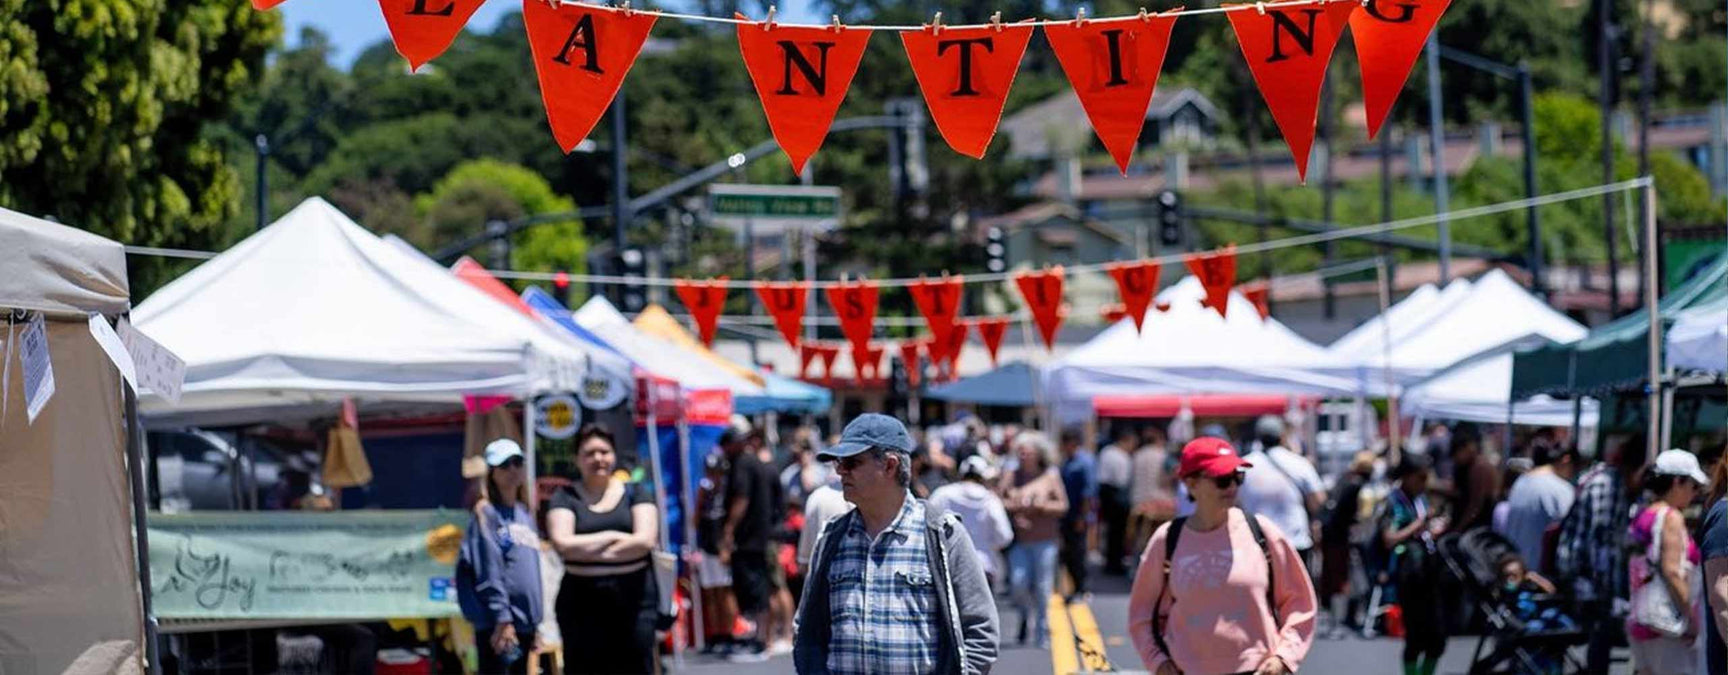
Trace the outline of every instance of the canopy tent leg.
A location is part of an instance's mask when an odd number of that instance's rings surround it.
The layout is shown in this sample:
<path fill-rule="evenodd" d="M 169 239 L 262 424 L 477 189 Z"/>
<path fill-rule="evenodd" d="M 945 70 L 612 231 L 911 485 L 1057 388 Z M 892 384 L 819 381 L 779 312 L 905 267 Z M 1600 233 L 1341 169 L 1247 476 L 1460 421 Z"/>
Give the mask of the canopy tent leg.
<path fill-rule="evenodd" d="M 1657 257 L 1657 226 L 1656 209 L 1657 195 L 1653 178 L 1644 175 L 1645 185 L 1644 213 L 1643 217 L 1645 249 L 1649 254 L 1644 256 L 1645 295 L 1644 299 L 1645 309 L 1649 320 L 1648 343 L 1648 410 L 1647 441 L 1650 445 L 1647 456 L 1653 460 L 1663 447 L 1661 438 L 1664 434 L 1661 420 L 1662 390 L 1663 385 L 1661 377 L 1662 329 L 1658 302 Z"/>
<path fill-rule="evenodd" d="M 1677 387 L 1673 386 L 1674 372 L 1670 370 L 1668 379 L 1661 388 L 1661 416 L 1660 423 L 1661 433 L 1660 448 L 1669 449 L 1675 447 L 1672 443 L 1673 425 L 1673 407 Z"/>
<path fill-rule="evenodd" d="M 537 488 L 537 474 L 538 464 L 537 460 L 536 425 L 536 406 L 532 396 L 524 400 L 523 413 L 523 430 L 525 459 L 527 474 L 528 504 L 533 513 L 538 513 Z"/>
<path fill-rule="evenodd" d="M 681 549 L 683 560 L 686 564 L 686 569 L 692 569 L 688 562 L 694 558 L 697 538 L 695 521 L 698 515 L 696 504 L 696 496 L 689 476 L 685 476 L 679 486 L 684 506 L 684 543 Z M 690 594 L 692 610 L 693 644 L 699 650 L 706 648 L 706 638 L 701 586 L 699 580 L 693 586 L 694 592 Z M 690 471 L 691 446 L 688 422 L 681 419 L 676 425 L 679 440 L 682 472 Z"/>
<path fill-rule="evenodd" d="M 130 485 L 133 514 L 134 539 L 145 635 L 144 653 L 148 670 L 151 675 L 161 675 L 158 640 L 158 628 L 152 605 L 152 584 L 149 562 L 149 546 L 145 497 L 143 430 L 139 417 L 136 392 L 128 385 L 122 384 L 126 424 L 126 455 L 128 479 Z"/>

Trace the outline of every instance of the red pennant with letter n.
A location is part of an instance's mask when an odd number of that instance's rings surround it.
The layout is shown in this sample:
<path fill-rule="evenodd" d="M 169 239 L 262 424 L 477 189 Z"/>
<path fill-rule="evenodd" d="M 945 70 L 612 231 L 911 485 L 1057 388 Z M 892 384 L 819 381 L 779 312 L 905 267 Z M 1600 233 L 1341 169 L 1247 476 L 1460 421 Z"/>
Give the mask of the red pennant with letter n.
<path fill-rule="evenodd" d="M 932 333 L 940 342 L 954 326 L 962 295 L 963 277 L 948 277 L 938 281 L 929 281 L 923 278 L 909 284 L 908 289 L 917 307 L 923 316 Z"/>
<path fill-rule="evenodd" d="M 1117 285 L 1125 314 L 1134 320 L 1137 332 L 1142 331 L 1144 319 L 1158 288 L 1161 271 L 1161 265 L 1153 260 L 1110 265 L 1105 268 Z"/>
<path fill-rule="evenodd" d="M 801 172 L 806 162 L 820 147 L 857 70 L 872 31 L 839 27 L 794 27 L 755 23 L 738 25 L 737 32 L 741 53 L 775 139 L 790 161 L 795 172 Z"/>
<path fill-rule="evenodd" d="M 1014 277 L 1017 286 L 1031 311 L 1034 320 L 1047 347 L 1053 349 L 1056 333 L 1062 320 L 1061 311 L 1064 276 L 1063 269 L 1059 266 L 1040 272 L 1032 272 L 1022 273 Z"/>
<path fill-rule="evenodd" d="M 1098 136 L 1124 175 L 1132 158 L 1162 66 L 1175 16 L 1148 15 L 1143 17 L 1048 24 L 1044 28 L 1046 36 Z"/>
<path fill-rule="evenodd" d="M 523 0 L 523 16 L 538 79 L 552 132 L 560 148 L 568 154 L 587 136 L 614 99 L 626 74 L 630 71 L 655 23 L 656 15 L 613 9 L 596 5 L 559 3 L 556 9 L 541 0 Z"/>
<path fill-rule="evenodd" d="M 809 287 L 808 282 L 758 282 L 755 287 L 756 293 L 773 318 L 778 329 L 789 344 L 796 346 L 802 343 L 801 322 L 805 313 Z"/>
<path fill-rule="evenodd" d="M 1004 105 L 1033 30 L 1030 24 L 955 29 L 926 26 L 923 30 L 900 33 L 909 60 L 935 125 L 948 145 L 958 153 L 981 159 L 996 132 Z"/>
<path fill-rule="evenodd" d="M 1201 304 L 1214 310 L 1222 317 L 1227 317 L 1229 297 L 1236 275 L 1236 256 L 1234 244 L 1219 252 L 1189 255 L 1186 259 L 1186 263 L 1191 272 L 1198 278 L 1205 291 Z"/>
<path fill-rule="evenodd" d="M 1358 3 L 1345 1 L 1311 5 L 1269 7 L 1259 10 L 1232 11 L 1227 13 L 1253 77 L 1292 153 L 1300 178 L 1304 180 L 1316 127 L 1320 90 L 1333 52 Z"/>
<path fill-rule="evenodd" d="M 444 52 L 485 0 L 378 0 L 396 49 L 415 70 Z"/>
<path fill-rule="evenodd" d="M 878 287 L 874 282 L 859 281 L 827 287 L 826 292 L 830 304 L 840 321 L 842 331 L 855 350 L 862 351 L 867 348 L 873 330 L 878 298 Z"/>
<path fill-rule="evenodd" d="M 700 336 L 704 344 L 711 347 L 715 336 L 718 317 L 725 303 L 727 290 L 724 284 L 728 277 L 721 277 L 707 282 L 697 282 L 683 279 L 675 280 L 674 289 L 681 302 L 689 309 L 698 327 Z"/>
<path fill-rule="evenodd" d="M 1429 36 L 1448 7 L 1450 0 L 1369 0 L 1361 10 L 1352 14 L 1349 21 L 1361 74 L 1368 135 L 1371 140 L 1376 137 L 1406 81 Z"/>

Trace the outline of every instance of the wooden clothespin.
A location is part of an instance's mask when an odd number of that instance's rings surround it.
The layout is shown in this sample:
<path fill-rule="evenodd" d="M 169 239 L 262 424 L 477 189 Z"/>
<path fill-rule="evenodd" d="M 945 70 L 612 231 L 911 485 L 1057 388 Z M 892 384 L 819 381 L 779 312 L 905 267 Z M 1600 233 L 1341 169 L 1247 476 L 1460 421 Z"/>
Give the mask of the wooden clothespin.
<path fill-rule="evenodd" d="M 990 26 L 997 32 L 1001 32 L 1004 28 L 1002 20 L 1002 13 L 999 11 L 993 13 L 990 19 Z"/>

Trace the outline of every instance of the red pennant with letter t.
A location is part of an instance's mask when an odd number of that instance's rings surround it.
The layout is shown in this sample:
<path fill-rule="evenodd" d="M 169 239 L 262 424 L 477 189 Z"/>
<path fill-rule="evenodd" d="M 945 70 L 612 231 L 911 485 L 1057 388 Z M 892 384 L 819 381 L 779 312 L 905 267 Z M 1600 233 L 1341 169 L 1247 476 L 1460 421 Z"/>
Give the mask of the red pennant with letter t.
<path fill-rule="evenodd" d="M 911 283 L 908 287 L 909 292 L 931 331 L 938 341 L 942 340 L 955 324 L 955 319 L 958 312 L 963 288 L 963 277 L 946 277 L 939 281 L 929 281 L 921 277 L 918 281 Z"/>
<path fill-rule="evenodd" d="M 1122 302 L 1125 315 L 1133 318 L 1137 332 L 1142 331 L 1144 319 L 1158 288 L 1161 271 L 1161 265 L 1153 260 L 1108 265 L 1106 269 L 1117 285 Z"/>
<path fill-rule="evenodd" d="M 899 347 L 901 360 L 905 370 L 909 387 L 917 387 L 920 382 L 922 373 L 919 357 L 920 341 L 908 340 L 900 343 Z"/>
<path fill-rule="evenodd" d="M 1047 347 L 1053 349 L 1056 333 L 1062 319 L 1061 305 L 1064 280 L 1063 268 L 1057 266 L 1041 272 L 1028 272 L 1019 274 L 1014 277 L 1017 286 L 1030 309 L 1034 320 Z"/>
<path fill-rule="evenodd" d="M 826 289 L 829 303 L 839 318 L 842 331 L 855 350 L 862 351 L 867 348 L 873 328 L 878 298 L 878 287 L 874 282 L 860 281 L 850 283 L 844 282 Z"/>
<path fill-rule="evenodd" d="M 415 70 L 444 52 L 485 0 L 378 0 L 396 49 Z"/>
<path fill-rule="evenodd" d="M 991 359 L 993 367 L 997 365 L 999 350 L 1010 321 L 1004 317 L 973 321 L 969 323 L 977 332 L 986 347 Z"/>
<path fill-rule="evenodd" d="M 1375 138 L 1404 85 L 1429 36 L 1448 7 L 1450 0 L 1369 0 L 1361 10 L 1352 14 L 1349 22 L 1361 73 L 1368 134 L 1370 139 Z"/>
<path fill-rule="evenodd" d="M 1003 26 L 953 29 L 928 25 L 922 30 L 900 32 L 910 63 L 935 125 L 948 145 L 958 153 L 981 160 L 996 131 L 1004 105 L 1033 30 L 1029 23 Z"/>
<path fill-rule="evenodd" d="M 1205 292 L 1201 305 L 1215 309 L 1221 317 L 1227 317 L 1229 297 L 1236 275 L 1236 259 L 1235 246 L 1232 245 L 1221 251 L 1212 253 L 1190 255 L 1186 259 L 1186 263 L 1192 274 L 1198 278 Z"/>
<path fill-rule="evenodd" d="M 724 284 L 728 277 L 722 277 L 706 282 L 697 282 L 681 279 L 674 281 L 674 291 L 681 301 L 690 311 L 697 325 L 703 343 L 711 348 L 717 327 L 717 319 L 725 303 L 727 290 Z"/>
<path fill-rule="evenodd" d="M 1133 156 L 1164 59 L 1175 16 L 1146 15 L 1142 17 L 1047 24 L 1044 29 L 1047 38 L 1099 138 L 1124 175 Z"/>
<path fill-rule="evenodd" d="M 568 154 L 587 136 L 614 99 L 626 74 L 630 71 L 655 23 L 656 15 L 639 12 L 628 12 L 596 5 L 559 3 L 554 8 L 542 0 L 523 0 L 523 17 L 548 119 L 557 143 Z"/>
<path fill-rule="evenodd" d="M 775 139 L 791 162 L 794 172 L 801 172 L 806 162 L 820 147 L 857 70 L 872 31 L 839 27 L 793 27 L 762 23 L 739 24 L 737 32 L 741 53 Z"/>
<path fill-rule="evenodd" d="M 1293 155 L 1300 179 L 1304 180 L 1316 126 L 1320 91 L 1332 53 L 1359 2 L 1345 0 L 1313 5 L 1291 5 L 1233 11 L 1227 13 L 1253 77 Z"/>
<path fill-rule="evenodd" d="M 801 322 L 805 312 L 809 286 L 808 282 L 758 282 L 755 287 L 756 293 L 773 318 L 778 329 L 789 344 L 796 346 L 802 343 Z"/>

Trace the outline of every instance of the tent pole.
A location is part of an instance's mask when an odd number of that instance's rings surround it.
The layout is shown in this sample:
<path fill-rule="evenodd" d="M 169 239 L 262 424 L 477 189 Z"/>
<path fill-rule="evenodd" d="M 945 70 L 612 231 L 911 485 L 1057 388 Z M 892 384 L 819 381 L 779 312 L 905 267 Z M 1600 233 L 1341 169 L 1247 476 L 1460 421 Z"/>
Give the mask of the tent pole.
<path fill-rule="evenodd" d="M 1580 445 L 1581 429 L 1581 420 L 1583 396 L 1574 392 L 1573 397 L 1574 403 L 1571 430 L 1572 445 L 1576 448 Z"/>
<path fill-rule="evenodd" d="M 1389 430 L 1389 457 L 1395 466 L 1402 458 L 1401 433 L 1401 419 L 1391 366 L 1391 334 L 1388 316 L 1392 280 L 1388 277 L 1388 271 L 1385 256 L 1376 259 L 1376 265 L 1379 282 L 1379 300 L 1381 317 L 1383 353 L 1383 372 L 1387 389 Z"/>
<path fill-rule="evenodd" d="M 1657 226 L 1656 209 L 1657 195 L 1653 178 L 1645 175 L 1644 226 L 1645 250 L 1649 253 L 1644 256 L 1645 293 L 1644 304 L 1649 320 L 1648 343 L 1648 408 L 1647 441 L 1650 445 L 1647 456 L 1653 459 L 1660 451 L 1661 393 L 1664 386 L 1661 377 L 1661 317 L 1657 297 L 1658 288 L 1657 271 Z"/>
<path fill-rule="evenodd" d="M 139 417 L 136 392 L 128 385 L 122 384 L 126 422 L 126 454 L 128 479 L 131 491 L 137 566 L 145 635 L 144 655 L 150 675 L 161 675 L 157 625 L 152 606 L 152 584 L 149 562 L 149 546 L 145 498 L 143 430 Z"/>
<path fill-rule="evenodd" d="M 523 433 L 526 459 L 528 500 L 529 507 L 533 513 L 538 513 L 537 488 L 537 473 L 538 469 L 536 439 L 536 404 L 534 398 L 531 394 L 524 402 L 523 411 Z"/>
<path fill-rule="evenodd" d="M 1660 447 L 1666 449 L 1673 448 L 1672 442 L 1673 430 L 1673 410 L 1675 394 L 1678 387 L 1670 385 L 1664 387 L 1662 392 L 1661 441 Z M 1676 373 L 1670 368 L 1669 379 L 1671 383 L 1675 381 Z"/>
<path fill-rule="evenodd" d="M 698 515 L 695 492 L 691 489 L 692 482 L 689 476 L 684 476 L 680 482 L 679 488 L 683 503 L 684 544 L 681 548 L 682 557 L 687 561 L 693 556 L 692 552 L 697 538 L 695 520 Z M 698 578 L 694 592 L 690 596 L 692 603 L 693 644 L 700 650 L 706 648 L 705 620 L 703 614 L 701 583 Z M 681 474 L 690 472 L 690 436 L 688 422 L 681 419 L 677 423 L 681 457 Z"/>

